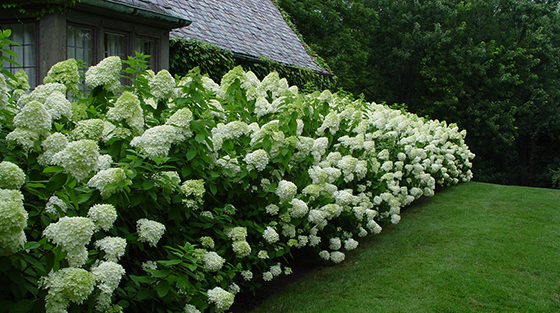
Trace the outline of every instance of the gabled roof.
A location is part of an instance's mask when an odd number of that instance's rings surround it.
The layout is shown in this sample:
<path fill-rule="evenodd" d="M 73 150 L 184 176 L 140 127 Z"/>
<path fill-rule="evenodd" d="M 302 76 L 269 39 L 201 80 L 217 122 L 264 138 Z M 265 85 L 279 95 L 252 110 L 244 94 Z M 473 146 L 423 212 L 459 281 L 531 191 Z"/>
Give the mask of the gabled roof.
<path fill-rule="evenodd" d="M 310 69 L 318 73 L 330 74 L 314 63 L 312 58 L 307 52 L 296 34 L 287 24 L 278 10 L 270 0 L 120 0 L 120 1 L 143 2 L 150 2 L 166 9 L 174 14 L 178 14 L 193 22 L 189 26 L 175 29 L 169 34 L 173 37 L 196 39 L 231 51 L 235 54 L 257 58 L 264 56 L 272 60 L 282 63 Z"/>

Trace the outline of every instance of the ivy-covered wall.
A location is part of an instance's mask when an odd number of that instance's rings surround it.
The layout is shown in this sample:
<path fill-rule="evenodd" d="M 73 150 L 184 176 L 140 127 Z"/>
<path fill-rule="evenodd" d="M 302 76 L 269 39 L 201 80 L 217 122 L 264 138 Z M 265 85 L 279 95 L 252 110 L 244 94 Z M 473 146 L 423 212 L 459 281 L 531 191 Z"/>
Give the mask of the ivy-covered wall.
<path fill-rule="evenodd" d="M 273 61 L 267 58 L 254 59 L 237 57 L 231 51 L 225 50 L 209 44 L 195 40 L 187 39 L 170 39 L 170 73 L 182 76 L 186 75 L 192 68 L 199 67 L 202 74 L 206 74 L 215 81 L 219 82 L 221 77 L 236 66 L 241 65 L 245 71 L 253 71 L 260 80 L 271 72 L 276 71 L 280 77 L 285 77 L 288 81 L 290 85 L 297 85 L 300 89 L 304 89 L 309 91 L 331 89 L 336 88 L 336 78 L 333 76 L 327 76 L 316 73 L 308 69 L 293 67 L 288 65 Z"/>

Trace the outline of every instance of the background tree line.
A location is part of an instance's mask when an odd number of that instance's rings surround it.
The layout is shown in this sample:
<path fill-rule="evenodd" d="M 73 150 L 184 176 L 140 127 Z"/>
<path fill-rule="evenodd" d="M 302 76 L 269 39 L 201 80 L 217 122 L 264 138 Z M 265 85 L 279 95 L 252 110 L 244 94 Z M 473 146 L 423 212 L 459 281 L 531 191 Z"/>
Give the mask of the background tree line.
<path fill-rule="evenodd" d="M 411 112 L 455 123 L 468 130 L 467 142 L 477 157 L 474 162 L 475 180 L 509 184 L 540 186 L 553 186 L 551 170 L 558 168 L 560 159 L 560 22 L 559 1 L 499 0 L 278 0 L 279 4 L 289 15 L 312 49 L 324 58 L 339 79 L 339 86 L 355 94 L 363 94 L 367 101 L 406 104 Z"/>

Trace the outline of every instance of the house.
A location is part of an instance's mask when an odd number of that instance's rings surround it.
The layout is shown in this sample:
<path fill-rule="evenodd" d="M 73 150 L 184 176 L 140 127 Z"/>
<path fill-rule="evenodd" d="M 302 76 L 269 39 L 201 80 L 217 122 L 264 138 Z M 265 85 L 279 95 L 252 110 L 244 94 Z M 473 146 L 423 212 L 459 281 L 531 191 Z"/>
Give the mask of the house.
<path fill-rule="evenodd" d="M 236 55 L 257 59 L 263 56 L 281 63 L 310 69 L 318 73 L 329 74 L 314 63 L 297 36 L 285 22 L 271 0 L 80 0 L 71 7 L 56 13 L 47 13 L 38 20 L 32 13 L 45 5 L 36 0 L 37 5 L 25 7 L 26 11 L 25 15 L 14 9 L 4 9 L 0 11 L 0 28 L 13 30 L 10 39 L 22 45 L 9 47 L 19 55 L 15 60 L 26 70 L 32 88 L 41 82 L 53 64 L 69 58 L 83 60 L 85 66 L 93 65 L 109 55 L 116 55 L 125 58 L 137 51 L 150 55 L 149 66 L 156 71 L 169 66 L 169 37 L 176 37 L 197 39 L 231 51 Z M 20 69 L 5 61 L 3 67 L 13 72 Z M 13 4 L 22 0 L 11 0 Z"/>

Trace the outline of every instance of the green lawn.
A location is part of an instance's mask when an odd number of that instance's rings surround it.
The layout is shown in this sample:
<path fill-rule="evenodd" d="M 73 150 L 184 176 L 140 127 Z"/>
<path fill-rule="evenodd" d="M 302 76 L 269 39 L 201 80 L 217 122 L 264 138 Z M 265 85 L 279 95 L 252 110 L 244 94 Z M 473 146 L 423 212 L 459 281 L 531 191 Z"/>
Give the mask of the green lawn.
<path fill-rule="evenodd" d="M 385 227 L 381 235 L 369 237 L 361 241 L 359 248 L 347 254 L 346 261 L 338 265 L 321 267 L 299 279 L 265 301 L 250 313 L 295 312 L 334 312 L 338 313 L 407 312 L 560 312 L 560 191 L 556 190 L 476 183 L 466 183 L 446 189 L 404 211 L 400 224 Z"/>

